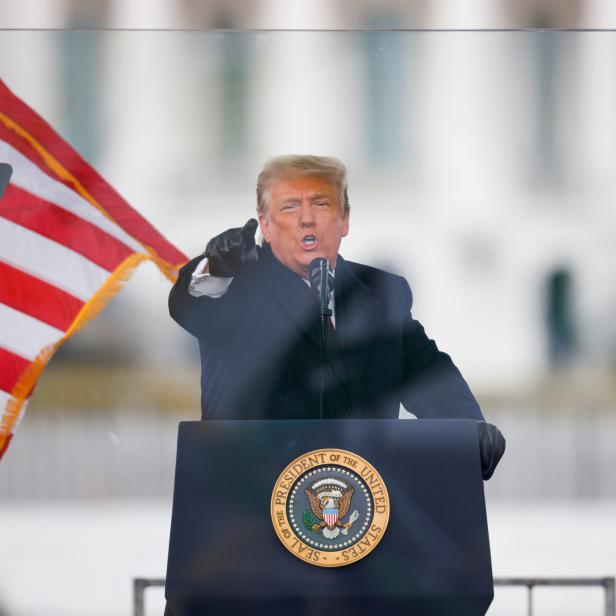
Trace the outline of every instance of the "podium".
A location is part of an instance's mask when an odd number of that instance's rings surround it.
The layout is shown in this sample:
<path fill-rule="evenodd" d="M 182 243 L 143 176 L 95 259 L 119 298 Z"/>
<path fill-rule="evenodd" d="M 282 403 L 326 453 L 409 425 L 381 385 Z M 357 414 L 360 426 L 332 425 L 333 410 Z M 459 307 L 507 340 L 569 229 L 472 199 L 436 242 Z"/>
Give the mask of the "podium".
<path fill-rule="evenodd" d="M 264 614 L 301 616 L 392 615 L 441 615 L 472 616 L 485 614 L 493 598 L 493 583 L 476 422 L 472 420 L 386 420 L 197 421 L 180 423 L 166 585 L 167 610 L 174 616 Z M 312 565 L 281 542 L 283 522 L 272 516 L 275 485 L 288 485 L 290 494 L 299 497 L 313 489 L 324 502 L 343 493 L 353 476 L 357 474 L 355 524 L 349 533 L 341 522 L 328 533 L 336 539 L 324 539 L 325 520 L 314 526 L 319 507 L 300 506 L 309 522 L 284 504 L 299 540 L 309 542 L 325 566 Z M 315 465 L 300 478 L 302 468 L 287 475 L 288 483 L 277 484 L 288 465 L 308 453 L 332 450 L 350 452 L 377 470 L 388 495 L 388 522 L 378 541 L 365 556 L 352 560 L 362 547 L 346 549 L 361 532 L 370 532 L 371 521 L 360 526 L 362 518 L 379 510 L 380 497 L 360 487 L 373 481 L 359 464 L 354 472 L 337 469 L 343 480 L 326 487 L 321 479 L 336 470 L 325 458 L 312 457 Z M 342 558 L 344 551 L 351 564 L 328 566 L 322 559 Z M 334 553 L 333 542 L 341 548 Z"/>

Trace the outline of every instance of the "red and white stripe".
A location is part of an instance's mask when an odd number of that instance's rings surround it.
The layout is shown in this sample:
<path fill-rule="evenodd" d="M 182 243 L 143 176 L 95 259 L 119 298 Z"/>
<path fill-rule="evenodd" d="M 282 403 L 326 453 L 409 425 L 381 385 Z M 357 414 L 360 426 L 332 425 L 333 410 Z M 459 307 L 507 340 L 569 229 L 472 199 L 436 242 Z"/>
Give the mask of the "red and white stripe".
<path fill-rule="evenodd" d="M 333 528 L 337 521 L 338 517 L 338 513 L 337 511 L 334 513 L 325 513 L 324 515 L 324 519 L 328 527 Z"/>
<path fill-rule="evenodd" d="M 165 239 L 108 184 L 43 120 L 20 100 L 0 80 L 0 161 L 10 164 L 13 170 L 10 182 L 0 202 L 0 457 L 4 453 L 21 417 L 40 371 L 57 347 L 86 319 L 100 309 L 100 302 L 109 299 L 112 283 L 142 259 L 152 259 L 171 280 L 186 257 Z"/>

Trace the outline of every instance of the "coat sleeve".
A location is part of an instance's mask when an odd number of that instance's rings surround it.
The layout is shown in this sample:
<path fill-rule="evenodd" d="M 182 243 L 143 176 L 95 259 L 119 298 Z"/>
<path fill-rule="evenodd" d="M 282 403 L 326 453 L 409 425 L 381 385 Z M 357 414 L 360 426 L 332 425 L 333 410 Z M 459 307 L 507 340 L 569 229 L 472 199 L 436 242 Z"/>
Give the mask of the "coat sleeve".
<path fill-rule="evenodd" d="M 188 288 L 191 281 L 192 274 L 202 259 L 201 255 L 190 261 L 180 269 L 177 280 L 171 290 L 168 303 L 171 317 L 182 327 L 198 339 L 204 348 L 211 348 L 222 342 L 231 332 L 233 327 L 237 326 L 239 315 L 237 314 L 240 303 L 237 296 L 240 292 L 235 279 L 231 284 L 227 292 L 221 298 L 212 298 L 205 296 L 195 297 L 189 293 Z"/>
<path fill-rule="evenodd" d="M 466 382 L 448 354 L 439 350 L 435 342 L 427 336 L 422 325 L 411 315 L 412 294 L 407 281 L 401 278 L 405 309 L 403 317 L 402 333 L 404 357 L 404 380 L 401 401 L 405 408 L 419 418 L 470 418 L 483 421 L 483 415 L 477 402 Z"/>

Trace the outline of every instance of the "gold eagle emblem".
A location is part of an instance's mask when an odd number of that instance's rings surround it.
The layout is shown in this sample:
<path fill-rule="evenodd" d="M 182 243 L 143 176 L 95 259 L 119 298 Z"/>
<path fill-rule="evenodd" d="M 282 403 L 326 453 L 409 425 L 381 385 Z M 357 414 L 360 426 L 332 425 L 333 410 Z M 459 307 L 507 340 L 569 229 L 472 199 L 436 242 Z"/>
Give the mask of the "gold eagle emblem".
<path fill-rule="evenodd" d="M 303 517 L 305 525 L 308 529 L 314 532 L 321 532 L 327 539 L 334 539 L 341 533 L 346 536 L 359 515 L 357 511 L 353 512 L 347 522 L 342 521 L 349 511 L 355 488 L 336 478 L 325 478 L 317 482 L 305 490 L 314 519 L 306 511 Z"/>

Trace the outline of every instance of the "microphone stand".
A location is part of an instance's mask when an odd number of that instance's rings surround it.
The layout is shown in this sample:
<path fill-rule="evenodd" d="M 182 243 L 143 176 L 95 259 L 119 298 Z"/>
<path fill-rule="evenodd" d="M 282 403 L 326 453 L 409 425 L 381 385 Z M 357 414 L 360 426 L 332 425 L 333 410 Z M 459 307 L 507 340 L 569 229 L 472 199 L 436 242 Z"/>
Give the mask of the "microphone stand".
<path fill-rule="evenodd" d="M 323 259 L 317 259 L 318 263 L 313 262 L 314 266 L 318 267 L 318 271 L 313 270 L 313 275 L 312 280 L 317 277 L 320 314 L 320 384 L 319 407 L 319 418 L 323 419 L 325 415 L 326 401 L 325 390 L 329 368 L 328 345 L 328 320 L 331 316 L 332 312 L 329 308 L 329 300 L 328 279 L 329 265 L 327 260 Z M 313 276 L 315 272 L 318 276 Z"/>

